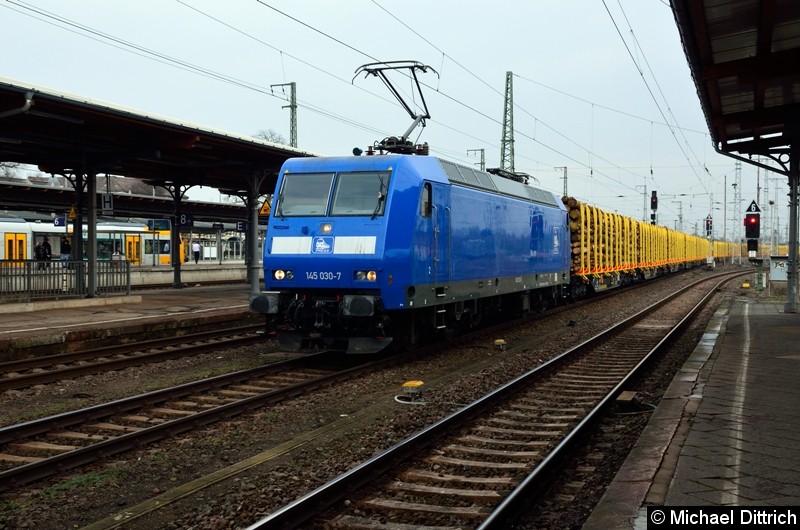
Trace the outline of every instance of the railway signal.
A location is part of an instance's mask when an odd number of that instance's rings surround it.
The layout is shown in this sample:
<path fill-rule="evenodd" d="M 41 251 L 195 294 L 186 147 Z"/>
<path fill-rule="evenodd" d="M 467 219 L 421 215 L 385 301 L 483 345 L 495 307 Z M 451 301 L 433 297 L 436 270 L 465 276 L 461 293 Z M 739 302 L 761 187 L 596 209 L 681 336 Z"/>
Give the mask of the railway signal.
<path fill-rule="evenodd" d="M 652 212 L 650 217 L 651 219 L 651 224 L 654 225 L 656 224 L 656 213 L 658 206 L 657 191 L 653 190 L 651 194 L 651 198 L 650 203 Z"/>
<path fill-rule="evenodd" d="M 705 224 L 706 236 L 710 238 L 713 232 L 713 221 L 711 215 L 708 215 L 705 220 Z"/>
<path fill-rule="evenodd" d="M 747 213 L 744 218 L 745 234 L 746 239 L 758 239 L 760 236 L 760 213 Z"/>

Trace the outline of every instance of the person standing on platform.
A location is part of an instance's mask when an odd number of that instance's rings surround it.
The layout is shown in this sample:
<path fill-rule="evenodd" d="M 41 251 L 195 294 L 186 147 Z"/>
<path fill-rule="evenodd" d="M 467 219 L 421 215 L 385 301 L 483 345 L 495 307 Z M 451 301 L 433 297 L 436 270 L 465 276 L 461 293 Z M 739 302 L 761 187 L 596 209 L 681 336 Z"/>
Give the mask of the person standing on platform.
<path fill-rule="evenodd" d="M 44 269 L 44 264 L 42 254 L 42 248 L 41 243 L 37 242 L 34 248 L 34 258 L 37 263 L 36 268 L 40 270 Z"/>
<path fill-rule="evenodd" d="M 52 257 L 52 250 L 51 246 L 49 242 L 49 237 L 44 235 L 43 241 L 41 245 L 41 259 L 45 262 L 45 266 L 49 268 L 49 262 Z"/>
<path fill-rule="evenodd" d="M 192 244 L 192 248 L 194 259 L 196 264 L 199 262 L 201 250 L 201 245 L 196 241 Z"/>
<path fill-rule="evenodd" d="M 62 262 L 70 261 L 71 257 L 71 245 L 68 238 L 66 236 L 62 236 L 60 244 L 60 258 Z M 67 267 L 67 264 L 61 264 L 65 267 Z"/>

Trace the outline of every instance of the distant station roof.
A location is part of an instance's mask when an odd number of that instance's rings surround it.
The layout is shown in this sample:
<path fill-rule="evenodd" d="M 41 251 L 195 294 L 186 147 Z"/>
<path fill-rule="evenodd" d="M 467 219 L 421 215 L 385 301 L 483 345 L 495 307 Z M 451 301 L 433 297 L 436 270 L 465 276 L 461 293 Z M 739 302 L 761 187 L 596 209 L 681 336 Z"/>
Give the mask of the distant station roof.
<path fill-rule="evenodd" d="M 761 154 L 780 162 L 786 174 L 789 153 L 800 137 L 800 3 L 795 0 L 672 0 L 671 4 L 692 74 L 715 146 L 720 152 L 748 157 Z"/>
<path fill-rule="evenodd" d="M 315 156 L 309 152 L 245 136 L 240 136 L 162 117 L 144 114 L 112 105 L 0 78 L 0 161 L 36 165 L 42 172 L 65 175 L 106 173 L 142 179 L 155 184 L 198 185 L 213 187 L 229 194 L 246 190 L 254 174 L 264 175 L 259 194 L 273 193 L 279 168 L 288 157 Z"/>
<path fill-rule="evenodd" d="M 61 187 L 51 187 L 32 185 L 24 181 L 16 182 L 0 180 L 0 216 L 3 216 L 3 209 L 34 209 L 38 212 L 64 214 L 75 202 L 75 194 L 73 190 Z M 174 201 L 168 197 L 158 197 L 118 192 L 114 194 L 114 216 L 166 218 L 174 214 Z M 182 213 L 191 215 L 198 220 L 235 221 L 247 219 L 247 210 L 244 205 L 236 203 L 217 203 L 194 201 L 182 201 Z"/>

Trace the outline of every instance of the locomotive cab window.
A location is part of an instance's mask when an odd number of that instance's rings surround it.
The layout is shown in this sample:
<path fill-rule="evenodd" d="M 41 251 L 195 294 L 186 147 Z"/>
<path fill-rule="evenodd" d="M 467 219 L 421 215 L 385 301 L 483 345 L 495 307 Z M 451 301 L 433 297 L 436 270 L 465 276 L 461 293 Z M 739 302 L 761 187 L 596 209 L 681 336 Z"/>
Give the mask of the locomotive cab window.
<path fill-rule="evenodd" d="M 286 173 L 284 177 L 278 199 L 275 212 L 278 217 L 309 216 L 321 216 L 326 214 L 334 173 Z"/>
<path fill-rule="evenodd" d="M 368 215 L 374 217 L 383 215 L 385 209 L 390 173 L 386 172 L 359 172 L 347 173 L 343 172 L 338 174 L 334 192 L 331 211 L 331 216 L 361 216 Z"/>
<path fill-rule="evenodd" d="M 422 190 L 420 201 L 420 215 L 425 218 L 431 217 L 432 207 L 432 188 L 430 183 L 425 183 Z"/>

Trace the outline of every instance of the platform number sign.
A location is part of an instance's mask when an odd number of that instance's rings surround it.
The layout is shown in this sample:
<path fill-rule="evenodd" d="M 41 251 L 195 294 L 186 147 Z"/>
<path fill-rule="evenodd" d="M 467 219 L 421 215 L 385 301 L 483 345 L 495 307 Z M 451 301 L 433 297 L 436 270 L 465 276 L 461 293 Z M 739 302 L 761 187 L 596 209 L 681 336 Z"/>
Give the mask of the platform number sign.
<path fill-rule="evenodd" d="M 193 215 L 191 214 L 181 214 L 178 219 L 179 223 L 178 221 L 179 226 L 184 227 L 193 227 Z"/>

